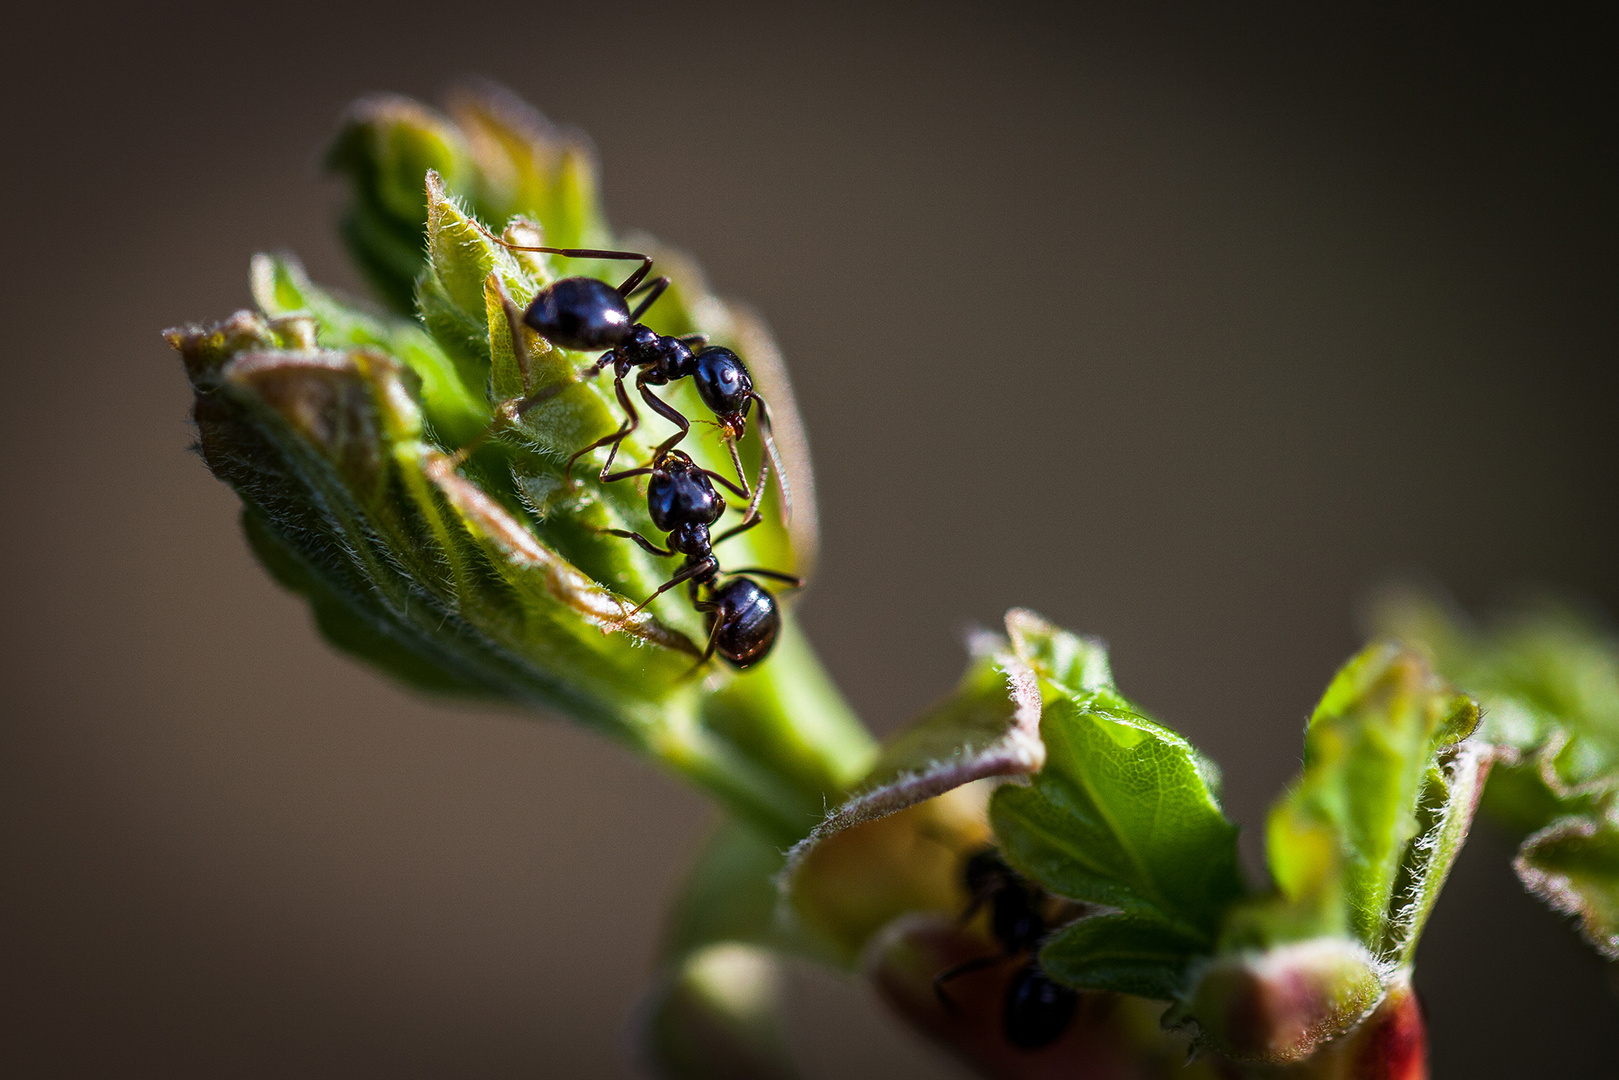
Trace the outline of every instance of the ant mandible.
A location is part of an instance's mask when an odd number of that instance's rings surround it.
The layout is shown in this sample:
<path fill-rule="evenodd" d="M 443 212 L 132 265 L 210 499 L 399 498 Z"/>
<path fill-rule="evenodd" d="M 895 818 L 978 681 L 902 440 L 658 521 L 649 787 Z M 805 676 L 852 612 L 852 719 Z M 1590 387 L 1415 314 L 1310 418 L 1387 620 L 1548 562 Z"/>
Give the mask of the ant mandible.
<path fill-rule="evenodd" d="M 764 471 L 744 521 L 712 539 L 709 530 L 725 511 L 726 503 L 711 481 L 717 481 L 739 495 L 747 495 L 746 490 L 695 464 L 688 455 L 673 449 L 654 459 L 652 466 L 613 473 L 608 480 L 648 474 L 648 513 L 655 527 L 668 534 L 664 549 L 633 530 L 607 529 L 601 531 L 632 540 L 649 553 L 661 557 L 686 556 L 679 571 L 629 614 L 633 617 L 663 593 L 685 581 L 693 607 L 707 616 L 709 640 L 701 662 L 707 662 L 717 652 L 739 670 L 762 661 L 772 649 L 781 625 L 780 607 L 771 593 L 745 575 L 750 574 L 802 586 L 800 577 L 753 567 L 723 573 L 712 547 L 759 524 L 756 494 L 763 491 Z M 699 586 L 707 586 L 708 599 L 699 599 Z M 718 585 L 721 576 L 731 579 Z"/>
<path fill-rule="evenodd" d="M 1047 896 L 1006 864 L 994 848 L 985 848 L 968 857 L 963 868 L 963 882 L 971 899 L 960 919 L 965 922 L 987 903 L 991 905 L 991 930 L 1003 950 L 999 954 L 967 960 L 938 975 L 933 981 L 934 991 L 943 1005 L 955 1007 L 943 986 L 961 976 L 1005 962 L 1026 953 L 1030 956 L 1008 983 L 1002 1008 L 1002 1030 L 1007 1043 L 1022 1049 L 1037 1049 L 1053 1043 L 1067 1029 L 1078 1003 L 1077 992 L 1048 978 L 1033 955 L 1048 929 L 1044 913 Z"/>
<path fill-rule="evenodd" d="M 567 478 L 578 458 L 602 446 L 612 447 L 599 475 L 604 482 L 636 473 L 612 474 L 612 466 L 621 442 L 638 428 L 640 418 L 625 389 L 624 378 L 637 367 L 636 388 L 648 406 L 679 429 L 655 449 L 651 462 L 657 463 L 686 437 L 691 425 L 685 416 L 652 393 L 649 386 L 662 386 L 689 376 L 722 429 L 744 491 L 748 486 L 736 443 L 743 437 L 751 404 L 758 403 L 761 435 L 777 477 L 785 517 L 790 517 L 791 495 L 774 439 L 768 407 L 739 356 L 727 348 L 706 345 L 706 335 L 675 337 L 658 334 L 638 321 L 671 283 L 666 275 L 647 281 L 654 259 L 642 252 L 516 245 L 477 225 L 491 240 L 513 251 L 545 253 L 571 258 L 638 260 L 642 263 L 616 288 L 594 277 L 565 277 L 540 288 L 521 315 L 521 321 L 554 346 L 575 351 L 609 350 L 582 372 L 587 378 L 613 368 L 615 395 L 627 418 L 620 428 L 573 453 L 565 465 Z M 510 410 L 515 417 L 559 391 L 558 387 L 543 390 L 515 403 Z M 628 301 L 643 291 L 648 294 L 631 310 Z"/>

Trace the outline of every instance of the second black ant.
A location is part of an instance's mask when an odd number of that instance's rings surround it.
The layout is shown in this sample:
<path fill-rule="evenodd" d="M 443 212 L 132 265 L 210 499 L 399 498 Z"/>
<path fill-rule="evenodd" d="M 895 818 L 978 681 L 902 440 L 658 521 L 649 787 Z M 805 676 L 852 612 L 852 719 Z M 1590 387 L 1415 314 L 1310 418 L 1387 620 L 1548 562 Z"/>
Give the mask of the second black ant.
<path fill-rule="evenodd" d="M 971 899 L 960 920 L 965 923 L 985 905 L 989 904 L 991 930 L 1002 950 L 999 954 L 975 958 L 953 966 L 933 979 L 935 993 L 946 1008 L 955 1008 L 944 987 L 949 982 L 973 972 L 998 965 L 1027 954 L 1027 958 L 1008 983 L 1002 1005 L 1002 1031 L 1007 1043 L 1022 1049 L 1038 1049 L 1053 1043 L 1067 1030 L 1078 1004 L 1078 992 L 1051 979 L 1041 968 L 1035 953 L 1049 929 L 1045 913 L 1051 898 L 1011 868 L 992 847 L 970 855 L 963 866 L 963 882 Z"/>
<path fill-rule="evenodd" d="M 695 464 L 687 454 L 670 449 L 648 467 L 625 470 L 603 478 L 611 481 L 638 475 L 648 475 L 648 513 L 655 527 L 667 534 L 667 548 L 656 545 L 637 532 L 613 528 L 601 531 L 632 540 L 651 554 L 661 557 L 685 556 L 680 570 L 630 613 L 631 618 L 665 592 L 685 581 L 693 607 L 707 616 L 709 639 L 702 660 L 707 661 L 717 652 L 739 670 L 762 661 L 772 649 L 782 623 L 777 598 L 745 574 L 774 579 L 800 588 L 803 579 L 788 574 L 753 567 L 723 572 L 712 550 L 716 545 L 759 524 L 757 495 L 762 492 L 763 470 L 744 521 L 711 539 L 710 529 L 727 507 L 723 496 L 713 487 L 714 480 L 740 496 L 748 491 Z M 707 598 L 700 598 L 699 587 L 707 587 Z"/>

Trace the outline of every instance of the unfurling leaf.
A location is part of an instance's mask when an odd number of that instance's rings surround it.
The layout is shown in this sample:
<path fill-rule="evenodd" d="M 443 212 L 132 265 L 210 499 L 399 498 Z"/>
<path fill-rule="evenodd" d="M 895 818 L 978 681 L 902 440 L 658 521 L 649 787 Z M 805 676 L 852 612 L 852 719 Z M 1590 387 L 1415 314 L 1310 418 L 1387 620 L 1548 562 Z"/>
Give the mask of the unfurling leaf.
<path fill-rule="evenodd" d="M 1055 895 L 1114 910 L 1083 919 L 1054 934 L 1041 951 L 1041 964 L 1055 978 L 1081 988 L 1123 991 L 1167 1000 L 1178 996 L 1193 960 L 1212 951 L 1225 906 L 1244 893 L 1236 847 L 1237 828 L 1225 818 L 1217 799 L 1217 771 L 1184 738 L 1149 719 L 1113 687 L 1101 647 L 1021 613 L 1014 636 L 1019 655 L 1039 672 L 1045 709 L 1040 724 L 1048 761 L 1027 787 L 1004 787 L 992 800 L 991 817 L 1004 854 L 1015 867 Z"/>
<path fill-rule="evenodd" d="M 1602 817 L 1572 816 L 1558 820 L 1525 840 L 1513 865 L 1527 888 L 1554 909 L 1578 919 L 1581 932 L 1606 959 L 1619 960 L 1619 825 L 1610 814 Z"/>
<path fill-rule="evenodd" d="M 1619 718 L 1619 637 L 1593 617 L 1558 602 L 1540 601 L 1515 609 L 1489 625 L 1478 627 L 1435 600 L 1407 593 L 1387 597 L 1377 613 L 1385 629 L 1427 648 L 1448 677 L 1479 697 L 1485 709 L 1479 736 L 1497 747 L 1497 759 L 1484 794 L 1483 808 L 1488 815 L 1523 838 L 1514 866 L 1525 887 L 1559 912 L 1575 917 L 1586 940 L 1609 960 L 1619 960 Z"/>
<path fill-rule="evenodd" d="M 1310 719 L 1306 734 L 1304 772 L 1271 814 L 1267 832 L 1267 855 L 1276 884 L 1288 907 L 1288 926 L 1276 925 L 1272 940 L 1349 933 L 1376 954 L 1393 952 L 1401 868 L 1417 854 L 1424 806 L 1446 801 L 1425 789 L 1450 787 L 1439 756 L 1471 732 L 1479 719 L 1476 705 L 1433 674 L 1421 655 L 1386 642 L 1370 646 L 1335 677 Z"/>
<path fill-rule="evenodd" d="M 1219 956 L 1200 969 L 1183 1015 L 1197 1022 L 1203 1043 L 1237 1060 L 1276 1064 L 1305 1060 L 1324 1044 L 1357 1028 L 1396 986 L 1408 982 L 1418 937 L 1470 825 L 1489 764 L 1488 748 L 1465 740 L 1479 721 L 1477 706 L 1432 672 L 1421 653 L 1383 641 L 1370 646 L 1338 673 L 1309 720 L 1303 772 L 1272 810 L 1266 833 L 1275 893 L 1234 905 L 1225 915 Z"/>

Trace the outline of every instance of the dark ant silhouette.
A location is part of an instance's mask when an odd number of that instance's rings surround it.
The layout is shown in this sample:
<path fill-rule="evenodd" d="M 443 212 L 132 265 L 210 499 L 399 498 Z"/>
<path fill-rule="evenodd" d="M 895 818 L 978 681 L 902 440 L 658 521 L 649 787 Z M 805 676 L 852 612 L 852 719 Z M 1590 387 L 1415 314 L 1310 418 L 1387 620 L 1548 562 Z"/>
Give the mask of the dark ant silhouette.
<path fill-rule="evenodd" d="M 685 581 L 693 608 L 708 615 L 709 640 L 701 662 L 706 663 L 717 652 L 739 670 L 762 661 L 770 653 L 781 626 L 780 608 L 773 594 L 743 574 L 780 580 L 795 588 L 803 585 L 802 579 L 780 572 L 751 567 L 727 572 L 721 570 L 712 547 L 759 524 L 758 503 L 764 481 L 764 468 L 744 521 L 711 539 L 710 529 L 727 507 L 723 496 L 713 487 L 713 480 L 742 497 L 748 491 L 697 465 L 682 451 L 668 450 L 648 467 L 620 471 L 603 478 L 609 481 L 648 474 L 648 512 L 655 527 L 668 534 L 664 549 L 634 531 L 611 529 L 601 531 L 632 540 L 649 553 L 661 557 L 686 556 L 680 570 L 625 618 L 633 617 L 663 593 Z M 708 588 L 707 599 L 699 599 L 699 586 Z M 719 585 L 721 577 L 731 578 Z"/>
<path fill-rule="evenodd" d="M 963 881 L 971 899 L 959 920 L 964 923 L 989 903 L 991 929 L 1002 950 L 998 955 L 979 957 L 959 963 L 937 976 L 932 983 L 937 997 L 948 1009 L 956 1006 L 945 990 L 945 984 L 959 977 L 1029 954 L 1008 984 L 1002 1006 L 1002 1030 L 1007 1043 L 1023 1049 L 1037 1049 L 1051 1044 L 1067 1029 L 1078 1003 L 1077 992 L 1048 978 L 1033 955 L 1049 929 L 1044 914 L 1048 897 L 1009 866 L 994 848 L 985 848 L 968 857 L 963 868 Z"/>
<path fill-rule="evenodd" d="M 553 254 L 565 257 L 638 261 L 642 263 L 617 288 L 591 277 L 564 277 L 541 288 L 517 318 L 544 339 L 560 348 L 577 351 L 608 350 L 581 374 L 591 378 L 612 367 L 616 398 L 627 418 L 618 430 L 576 451 L 567 461 L 565 474 L 568 478 L 577 459 L 602 445 L 612 447 L 599 475 L 602 481 L 636 473 L 611 473 L 620 443 L 639 426 L 640 418 L 625 389 L 624 380 L 637 367 L 636 388 L 647 405 L 679 428 L 652 453 L 654 466 L 689 434 L 691 421 L 648 389 L 689 377 L 723 431 L 746 498 L 751 496 L 736 443 L 743 437 L 751 405 L 758 403 L 761 436 L 778 479 L 784 518 L 791 517 L 791 493 L 774 439 L 767 402 L 756 391 L 746 365 L 731 349 L 707 345 L 706 335 L 670 336 L 658 334 L 638 321 L 671 283 L 666 275 L 647 281 L 654 259 L 640 252 L 516 245 L 478 226 L 491 240 L 511 250 Z M 503 408 L 502 415 L 511 420 L 565 388 L 565 384 L 542 389 Z M 628 301 L 644 291 L 645 295 L 632 310 Z M 514 346 L 521 348 L 521 336 L 513 325 Z"/>

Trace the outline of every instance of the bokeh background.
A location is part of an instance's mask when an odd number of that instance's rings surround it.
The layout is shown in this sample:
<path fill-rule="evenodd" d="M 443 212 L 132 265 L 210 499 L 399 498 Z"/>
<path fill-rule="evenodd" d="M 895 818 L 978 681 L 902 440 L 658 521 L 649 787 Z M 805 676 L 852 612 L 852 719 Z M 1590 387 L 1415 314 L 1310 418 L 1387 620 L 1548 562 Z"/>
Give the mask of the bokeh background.
<path fill-rule="evenodd" d="M 628 1021 L 648 973 L 660 909 L 712 815 L 698 797 L 624 754 L 554 721 L 447 707 L 409 695 L 322 646 L 304 609 L 255 567 L 236 528 L 236 499 L 188 451 L 188 389 L 158 330 L 244 306 L 250 253 L 290 247 L 326 282 L 356 286 L 332 232 L 338 193 L 317 160 L 342 105 L 370 89 L 431 96 L 466 72 L 494 76 L 597 141 L 611 217 L 696 252 L 719 289 L 764 311 L 790 360 L 818 463 L 825 559 L 801 610 L 816 644 L 860 713 L 885 732 L 950 687 L 962 664 L 961 631 L 1019 603 L 1111 642 L 1121 685 L 1223 762 L 1230 811 L 1251 825 L 1297 766 L 1302 720 L 1335 667 L 1358 645 L 1357 607 L 1390 574 L 1426 573 L 1473 606 L 1529 582 L 1567 589 L 1619 610 L 1613 66 L 1602 27 L 1550 22 L 1542 7 L 1491 16 L 1252 5 L 841 7 L 785 11 L 566 3 L 288 3 L 268 7 L 38 4 L 7 15 L 0 439 L 4 616 L 0 623 L 0 1071 L 17 1076 L 400 1077 L 633 1076 Z M 1430 1014 L 1436 1076 L 1611 1076 L 1618 1005 L 1599 963 L 1512 879 L 1508 844 L 1485 829 L 1465 852 L 1423 944 L 1417 980 Z M 873 1012 L 862 989 L 807 971 L 794 978 L 798 1040 L 817 1076 L 957 1077 L 956 1068 Z"/>

